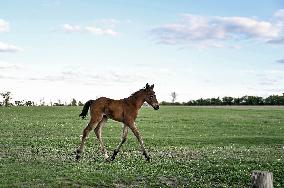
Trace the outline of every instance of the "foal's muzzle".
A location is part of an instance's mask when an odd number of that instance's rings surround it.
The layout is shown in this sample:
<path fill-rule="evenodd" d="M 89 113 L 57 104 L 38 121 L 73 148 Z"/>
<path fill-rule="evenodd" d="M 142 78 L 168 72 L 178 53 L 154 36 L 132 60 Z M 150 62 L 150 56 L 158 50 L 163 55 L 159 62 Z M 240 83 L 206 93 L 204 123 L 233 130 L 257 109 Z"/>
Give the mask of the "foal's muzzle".
<path fill-rule="evenodd" d="M 159 109 L 159 105 L 157 105 L 153 106 L 154 109 L 157 110 Z"/>

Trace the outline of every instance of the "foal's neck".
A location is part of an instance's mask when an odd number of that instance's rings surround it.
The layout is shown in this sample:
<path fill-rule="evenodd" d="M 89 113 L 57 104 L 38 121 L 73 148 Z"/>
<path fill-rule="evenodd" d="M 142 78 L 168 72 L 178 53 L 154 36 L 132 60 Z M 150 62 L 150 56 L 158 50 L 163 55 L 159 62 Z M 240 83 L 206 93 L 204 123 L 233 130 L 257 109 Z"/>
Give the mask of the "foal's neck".
<path fill-rule="evenodd" d="M 136 108 L 137 110 L 140 109 L 143 104 L 144 104 L 145 100 L 144 92 L 143 91 L 139 91 L 135 93 L 128 98 L 131 104 L 133 104 Z"/>

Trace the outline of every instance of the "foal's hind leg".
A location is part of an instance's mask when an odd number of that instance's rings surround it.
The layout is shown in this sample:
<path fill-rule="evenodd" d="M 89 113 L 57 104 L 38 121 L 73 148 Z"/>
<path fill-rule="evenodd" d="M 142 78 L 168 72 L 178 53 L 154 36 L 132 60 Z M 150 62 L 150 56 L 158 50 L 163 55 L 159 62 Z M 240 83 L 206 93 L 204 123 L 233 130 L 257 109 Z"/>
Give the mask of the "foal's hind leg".
<path fill-rule="evenodd" d="M 112 154 L 111 160 L 114 160 L 121 147 L 126 140 L 127 138 L 128 131 L 128 127 L 125 125 L 124 124 L 122 136 L 120 143 L 119 143 L 114 151 L 113 156 Z"/>
<path fill-rule="evenodd" d="M 108 160 L 109 156 L 108 157 L 107 151 L 104 146 L 104 144 L 102 138 L 102 129 L 104 125 L 107 121 L 107 119 L 108 118 L 104 117 L 103 118 L 99 123 L 95 129 L 96 130 L 94 130 L 97 137 L 100 143 L 100 147 L 102 152 L 104 155 L 105 160 Z"/>
<path fill-rule="evenodd" d="M 91 131 L 97 126 L 98 122 L 100 122 L 102 118 L 103 117 L 98 117 L 100 118 L 91 118 L 90 122 L 89 123 L 85 129 L 84 129 L 82 138 L 81 143 L 79 147 L 76 152 L 76 158 L 77 160 L 80 159 L 81 155 L 79 155 L 83 152 L 85 141 L 86 143 L 86 139 L 88 135 L 90 132 Z"/>

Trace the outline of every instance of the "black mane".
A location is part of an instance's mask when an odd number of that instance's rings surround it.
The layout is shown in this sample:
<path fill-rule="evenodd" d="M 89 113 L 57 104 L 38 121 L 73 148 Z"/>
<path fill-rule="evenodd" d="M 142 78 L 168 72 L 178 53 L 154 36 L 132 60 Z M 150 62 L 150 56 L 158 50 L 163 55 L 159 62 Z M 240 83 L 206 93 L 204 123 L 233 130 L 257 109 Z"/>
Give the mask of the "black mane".
<path fill-rule="evenodd" d="M 137 94 L 143 91 L 145 91 L 145 88 L 143 88 L 131 94 L 129 97 L 125 98 L 126 99 L 130 99 L 134 98 L 135 99 Z"/>

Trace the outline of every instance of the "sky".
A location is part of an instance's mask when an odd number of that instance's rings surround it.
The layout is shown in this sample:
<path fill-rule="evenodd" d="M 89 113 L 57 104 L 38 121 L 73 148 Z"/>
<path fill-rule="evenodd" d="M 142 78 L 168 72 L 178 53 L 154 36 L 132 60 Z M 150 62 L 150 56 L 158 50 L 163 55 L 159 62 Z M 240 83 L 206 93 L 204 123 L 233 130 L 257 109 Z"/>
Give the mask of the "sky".
<path fill-rule="evenodd" d="M 0 2 L 0 92 L 10 91 L 14 100 L 32 100 L 36 102 L 43 100 L 47 102 L 69 102 L 74 98 L 83 102 L 102 96 L 118 99 L 127 97 L 132 93 L 144 87 L 146 83 L 155 84 L 155 91 L 159 101 L 171 101 L 171 92 L 177 92 L 177 101 L 186 102 L 193 99 L 230 96 L 237 97 L 248 95 L 255 95 L 265 97 L 273 94 L 282 95 L 284 88 L 284 0 L 261 1 L 257 0 L 242 0 L 234 1 L 220 0 L 216 1 L 208 0 L 157 0 L 153 1 L 107 0 L 102 1 L 90 0 L 81 1 L 77 0 L 10 0 Z"/>

